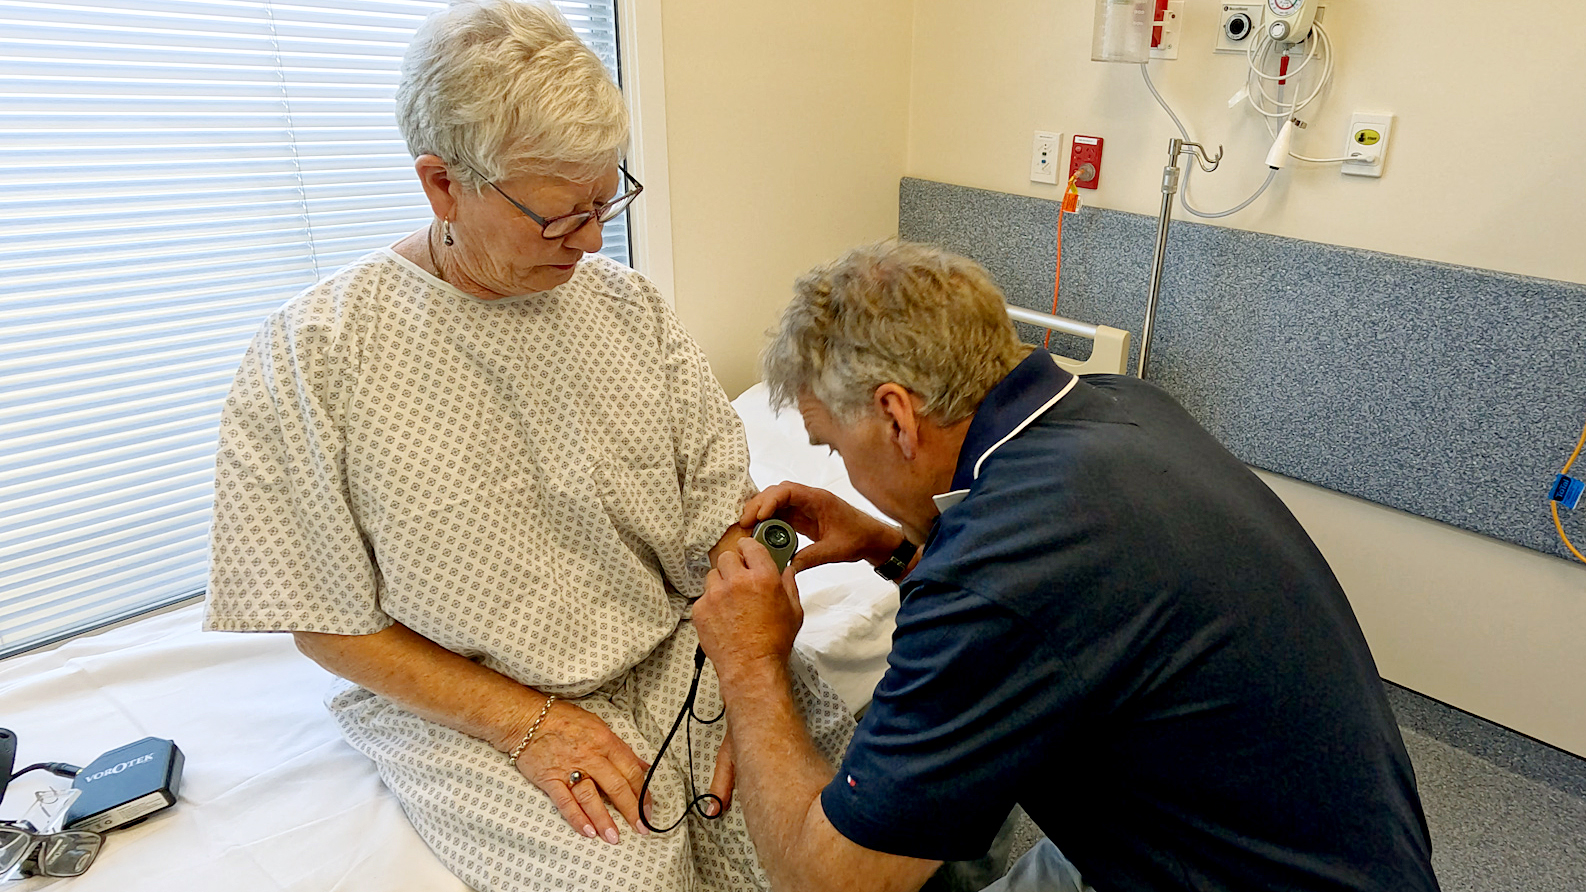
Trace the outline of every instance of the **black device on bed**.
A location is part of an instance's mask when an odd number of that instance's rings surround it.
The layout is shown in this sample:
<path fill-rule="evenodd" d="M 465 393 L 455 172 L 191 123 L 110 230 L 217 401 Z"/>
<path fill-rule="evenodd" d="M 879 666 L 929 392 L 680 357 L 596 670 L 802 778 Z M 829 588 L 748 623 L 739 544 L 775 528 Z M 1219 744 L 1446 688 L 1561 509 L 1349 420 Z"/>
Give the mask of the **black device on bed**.
<path fill-rule="evenodd" d="M 797 535 L 791 526 L 784 521 L 773 518 L 761 522 L 754 527 L 753 538 L 767 548 L 776 562 L 779 573 L 784 571 L 797 549 Z"/>
<path fill-rule="evenodd" d="M 14 763 L 17 741 L 15 734 L 7 729 L 0 728 L 0 799 L 3 799 L 11 777 Z"/>

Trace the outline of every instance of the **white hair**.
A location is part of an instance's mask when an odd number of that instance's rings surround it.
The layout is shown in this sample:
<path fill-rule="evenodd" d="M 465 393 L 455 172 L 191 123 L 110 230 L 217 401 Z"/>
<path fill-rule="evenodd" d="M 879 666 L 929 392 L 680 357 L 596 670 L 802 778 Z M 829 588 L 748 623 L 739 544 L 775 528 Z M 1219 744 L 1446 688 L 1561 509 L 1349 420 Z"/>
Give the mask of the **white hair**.
<path fill-rule="evenodd" d="M 840 423 L 852 423 L 873 405 L 873 393 L 881 384 L 897 383 L 923 399 L 923 414 L 941 424 L 951 424 L 973 415 L 987 393 L 1035 349 L 1020 342 L 1001 292 L 983 267 L 969 259 L 932 246 L 895 240 L 862 247 L 801 277 L 760 361 L 775 409 L 794 403 L 802 392 L 813 394 Z"/>
<path fill-rule="evenodd" d="M 470 170 L 491 181 L 573 167 L 576 180 L 594 180 L 619 161 L 629 136 L 629 118 L 621 92 L 598 57 L 578 38 L 560 11 L 544 0 L 463 0 L 426 18 L 406 51 L 397 98 L 397 121 L 413 157 L 431 153 L 446 161 L 454 177 L 480 188 Z"/>

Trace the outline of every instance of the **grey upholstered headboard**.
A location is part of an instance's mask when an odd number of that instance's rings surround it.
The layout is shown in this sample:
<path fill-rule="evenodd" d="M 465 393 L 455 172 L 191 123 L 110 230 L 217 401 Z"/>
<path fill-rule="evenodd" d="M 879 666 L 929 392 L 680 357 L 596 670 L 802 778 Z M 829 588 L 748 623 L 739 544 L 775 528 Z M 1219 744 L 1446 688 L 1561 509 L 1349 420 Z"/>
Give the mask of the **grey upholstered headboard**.
<path fill-rule="evenodd" d="M 1461 267 L 1175 220 L 1171 232 L 1152 353 L 1151 375 L 1248 464 L 1561 557 L 1564 553 L 1547 510 L 1546 493 L 1586 419 L 1586 290 L 1584 286 Z M 1057 207 L 1055 202 L 907 178 L 900 189 L 900 236 L 935 243 L 975 258 L 989 269 L 1015 305 L 1050 311 Z M 1156 218 L 1089 207 L 1065 221 L 1060 315 L 1140 332 L 1156 230 Z M 1084 346 L 1064 343 L 1064 350 L 1084 356 Z"/>

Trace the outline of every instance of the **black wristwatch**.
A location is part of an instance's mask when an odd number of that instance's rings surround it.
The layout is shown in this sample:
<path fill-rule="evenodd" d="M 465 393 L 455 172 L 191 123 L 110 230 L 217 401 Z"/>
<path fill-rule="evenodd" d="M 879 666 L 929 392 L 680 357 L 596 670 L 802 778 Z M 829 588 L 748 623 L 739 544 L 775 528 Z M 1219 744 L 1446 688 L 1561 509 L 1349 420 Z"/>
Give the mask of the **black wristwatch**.
<path fill-rule="evenodd" d="M 906 572 L 918 548 L 916 544 L 905 538 L 901 544 L 894 550 L 887 560 L 874 568 L 875 573 L 889 582 L 897 582 Z"/>

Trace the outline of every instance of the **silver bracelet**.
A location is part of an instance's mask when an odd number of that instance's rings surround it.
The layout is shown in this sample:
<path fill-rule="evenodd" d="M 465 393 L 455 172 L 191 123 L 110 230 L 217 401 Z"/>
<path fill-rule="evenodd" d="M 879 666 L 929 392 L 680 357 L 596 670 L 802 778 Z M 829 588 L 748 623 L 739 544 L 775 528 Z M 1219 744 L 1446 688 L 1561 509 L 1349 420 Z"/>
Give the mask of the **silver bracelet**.
<path fill-rule="evenodd" d="M 535 734 L 546 717 L 552 704 L 559 699 L 556 695 L 547 695 L 547 699 L 539 714 L 522 740 L 509 754 L 509 765 L 515 768 L 520 755 L 531 743 Z"/>

